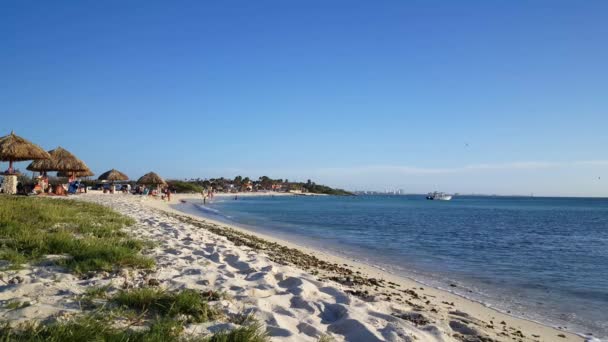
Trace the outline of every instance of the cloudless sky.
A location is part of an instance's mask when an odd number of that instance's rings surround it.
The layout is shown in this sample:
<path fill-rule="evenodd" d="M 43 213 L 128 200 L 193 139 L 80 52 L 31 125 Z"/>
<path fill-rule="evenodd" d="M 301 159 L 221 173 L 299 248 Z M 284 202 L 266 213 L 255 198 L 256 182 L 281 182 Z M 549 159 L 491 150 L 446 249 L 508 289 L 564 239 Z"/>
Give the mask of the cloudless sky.
<path fill-rule="evenodd" d="M 114 167 L 135 178 L 153 169 L 166 178 L 261 176 L 306 180 L 352 189 L 402 188 L 409 192 L 443 191 L 524 194 L 608 196 L 608 1 L 255 1 L 8 1 L 0 2 L 0 136 L 12 131 L 48 149 L 61 145 L 83 159 L 98 174 Z"/>

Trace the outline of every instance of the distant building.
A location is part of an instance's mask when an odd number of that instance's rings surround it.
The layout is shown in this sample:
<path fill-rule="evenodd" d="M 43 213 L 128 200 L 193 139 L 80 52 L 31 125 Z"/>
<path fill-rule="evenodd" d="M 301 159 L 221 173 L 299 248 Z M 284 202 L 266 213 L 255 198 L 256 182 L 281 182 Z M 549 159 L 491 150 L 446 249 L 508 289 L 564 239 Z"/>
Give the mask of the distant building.
<path fill-rule="evenodd" d="M 243 183 L 241 187 L 242 191 L 252 191 L 253 189 L 253 183 L 251 181 L 247 181 L 249 182 Z"/>

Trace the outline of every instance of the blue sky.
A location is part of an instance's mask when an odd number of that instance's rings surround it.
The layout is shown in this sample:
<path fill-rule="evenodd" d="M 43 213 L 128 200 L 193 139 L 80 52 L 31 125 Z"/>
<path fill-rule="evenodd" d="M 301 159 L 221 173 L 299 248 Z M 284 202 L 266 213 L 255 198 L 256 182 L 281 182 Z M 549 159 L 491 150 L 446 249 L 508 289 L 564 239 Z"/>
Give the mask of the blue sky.
<path fill-rule="evenodd" d="M 402 188 L 413 193 L 437 190 L 486 193 L 608 196 L 608 2 L 604 1 L 249 1 L 240 2 L 166 1 L 3 1 L 0 5 L 0 135 L 13 131 L 49 149 L 61 145 L 83 158 L 97 174 L 116 167 L 135 178 L 152 169 L 167 178 L 249 175 L 317 181 L 351 189 Z"/>

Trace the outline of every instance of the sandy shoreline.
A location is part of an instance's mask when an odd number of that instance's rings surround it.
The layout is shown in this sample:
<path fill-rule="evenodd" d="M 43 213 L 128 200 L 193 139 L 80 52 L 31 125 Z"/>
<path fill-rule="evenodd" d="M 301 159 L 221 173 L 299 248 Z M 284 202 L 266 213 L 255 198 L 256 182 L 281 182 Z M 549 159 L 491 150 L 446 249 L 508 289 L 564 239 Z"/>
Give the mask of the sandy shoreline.
<path fill-rule="evenodd" d="M 512 334 L 520 330 L 525 337 L 515 335 L 517 340 L 547 341 L 560 340 L 583 341 L 582 337 L 565 331 L 497 311 L 482 304 L 462 297 L 444 290 L 435 289 L 419 283 L 411 279 L 399 276 L 369 265 L 343 257 L 280 239 L 264 234 L 243 229 L 243 228 L 207 218 L 201 218 L 191 204 L 201 200 L 197 196 L 189 195 L 178 195 L 171 205 L 165 202 L 157 201 L 150 201 L 145 204 L 155 208 L 178 214 L 187 215 L 198 220 L 202 220 L 249 234 L 298 250 L 334 264 L 342 265 L 352 270 L 361 272 L 367 278 L 383 279 L 394 284 L 399 284 L 398 289 L 415 289 L 422 296 L 427 295 L 423 306 L 427 306 L 427 312 L 434 308 L 440 312 L 436 313 L 431 312 L 433 318 L 446 321 L 450 320 L 449 311 L 457 310 L 465 313 L 485 324 L 483 332 L 497 340 L 513 340 Z M 441 315 L 440 307 L 448 310 L 448 314 Z M 499 335 L 506 331 L 510 336 Z M 179 203 L 179 200 L 184 200 L 188 203 Z M 248 196 L 256 196 L 256 194 L 248 194 Z M 431 304 L 426 304 L 427 299 Z"/>
<path fill-rule="evenodd" d="M 156 246 L 144 254 L 157 262 L 153 271 L 123 271 L 112 274 L 102 273 L 83 278 L 58 270 L 56 266 L 46 265 L 27 266 L 20 270 L 5 272 L 7 276 L 0 288 L 0 301 L 15 300 L 28 301 L 32 305 L 16 310 L 0 309 L 2 319 L 16 322 L 34 319 L 39 320 L 76 314 L 82 310 L 77 297 L 91 287 L 110 285 L 116 289 L 147 286 L 152 280 L 161 287 L 170 290 L 188 289 L 222 291 L 229 298 L 213 303 L 229 318 L 245 313 L 254 315 L 266 328 L 273 341 L 318 341 L 320 337 L 329 335 L 337 341 L 584 341 L 580 336 L 504 314 L 454 294 L 422 285 L 412 280 L 394 275 L 368 265 L 320 251 L 197 216 L 193 203 L 201 200 L 200 195 L 175 195 L 171 203 L 139 196 L 118 194 L 112 195 L 93 192 L 73 198 L 80 200 L 102 204 L 134 219 L 138 223 L 126 229 L 132 236 L 156 242 Z M 186 326 L 186 333 L 194 335 L 204 335 L 235 326 L 228 321 Z"/>

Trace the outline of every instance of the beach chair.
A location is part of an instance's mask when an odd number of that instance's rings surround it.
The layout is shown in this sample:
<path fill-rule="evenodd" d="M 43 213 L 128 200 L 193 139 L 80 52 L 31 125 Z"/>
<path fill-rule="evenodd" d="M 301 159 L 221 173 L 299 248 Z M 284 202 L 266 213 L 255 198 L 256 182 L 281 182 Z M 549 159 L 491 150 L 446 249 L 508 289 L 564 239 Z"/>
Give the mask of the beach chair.
<path fill-rule="evenodd" d="M 76 194 L 78 190 L 79 186 L 79 182 L 73 182 L 69 184 L 68 190 L 68 194 Z"/>
<path fill-rule="evenodd" d="M 147 201 L 149 196 L 149 190 L 148 188 L 144 188 L 143 192 L 141 193 L 139 197 L 141 201 Z"/>

